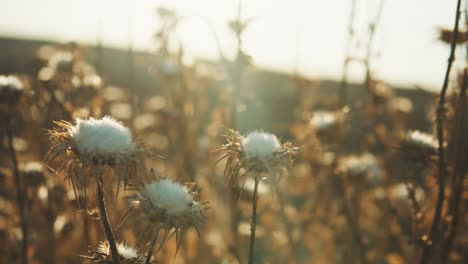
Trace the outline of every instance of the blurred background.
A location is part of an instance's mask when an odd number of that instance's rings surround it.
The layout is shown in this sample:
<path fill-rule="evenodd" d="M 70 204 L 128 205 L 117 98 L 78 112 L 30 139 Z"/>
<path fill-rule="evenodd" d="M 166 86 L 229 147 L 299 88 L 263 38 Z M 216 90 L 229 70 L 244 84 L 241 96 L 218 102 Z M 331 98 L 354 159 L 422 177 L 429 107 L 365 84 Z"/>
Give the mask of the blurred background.
<path fill-rule="evenodd" d="M 3 2 L 0 22 L 2 39 L 14 39 L 62 42 L 75 41 L 91 47 L 99 45 L 125 50 L 130 46 L 137 51 L 151 52 L 155 50 L 154 35 L 163 22 L 155 14 L 156 7 L 168 7 L 184 18 L 171 35 L 171 49 L 177 49 L 180 43 L 184 48 L 186 64 L 200 58 L 219 61 L 219 47 L 228 58 L 234 58 L 236 51 L 236 39 L 227 25 L 228 21 L 236 18 L 239 12 L 238 1 L 232 0 L 221 1 L 211 0 L 189 1 L 111 0 L 95 1 L 69 1 L 49 0 L 37 1 L 19 0 Z M 329 1 L 307 1 L 303 0 L 277 1 L 258 0 L 254 1 L 243 1 L 240 12 L 243 19 L 252 21 L 244 32 L 243 49 L 250 55 L 255 65 L 263 69 L 299 74 L 308 77 L 335 80 L 340 79 L 346 52 L 349 19 L 353 0 Z M 373 45 L 373 66 L 379 77 L 392 84 L 408 88 L 419 86 L 425 89 L 436 89 L 441 85 L 447 54 L 447 48 L 437 40 L 439 27 L 449 27 L 452 22 L 453 12 L 456 3 L 439 0 L 418 0 L 412 1 L 394 0 L 385 2 Z M 366 40 L 369 34 L 368 24 L 377 17 L 380 2 L 376 0 L 356 1 L 355 8 L 354 28 L 356 37 L 352 52 L 354 56 L 365 54 Z M 365 71 L 362 66 L 352 65 L 349 70 L 351 79 L 355 81 L 363 80 Z"/>
<path fill-rule="evenodd" d="M 143 161 L 146 166 L 169 178 L 196 183 L 202 190 L 199 200 L 211 202 L 206 221 L 199 231 L 188 230 L 178 254 L 173 237 L 156 256 L 157 263 L 247 263 L 254 181 L 248 176 L 245 181 L 226 182 L 224 153 L 212 152 L 224 145 L 227 128 L 245 134 L 258 129 L 273 133 L 283 142 L 290 142 L 301 149 L 294 158 L 293 177 L 283 177 L 275 188 L 266 172 L 259 188 L 257 239 L 254 263 L 361 263 L 389 264 L 416 263 L 424 255 L 433 257 L 420 263 L 468 263 L 467 218 L 468 193 L 464 189 L 468 148 L 466 103 L 467 19 L 463 10 L 459 24 L 459 35 L 452 32 L 457 1 L 427 0 L 288 0 L 196 0 L 120 0 L 82 1 L 60 0 L 16 0 L 1 2 L 0 29 L 0 75 L 14 75 L 17 81 L 10 85 L 7 77 L 0 78 L 0 246 L 0 263 L 19 263 L 24 256 L 32 263 L 109 263 L 82 256 L 92 253 L 105 238 L 96 209 L 95 182 L 90 183 L 89 208 L 81 208 L 67 181 L 67 172 L 52 170 L 62 165 L 59 160 L 44 165 L 43 158 L 51 146 L 46 130 L 55 128 L 54 122 L 61 120 L 73 123 L 77 118 L 112 116 L 131 129 L 132 135 L 156 156 Z M 148 239 L 139 237 L 139 222 L 134 222 L 114 232 L 117 239 L 145 254 L 148 249 Z M 447 99 L 438 107 L 438 93 L 443 83 L 452 38 L 457 35 L 454 67 L 447 79 Z M 117 200 L 107 203 L 112 228 L 118 226 L 129 205 L 120 192 Z M 444 113 L 442 145 L 446 148 L 445 169 L 440 171 L 435 122 L 437 113 Z M 110 197 L 117 186 L 110 180 L 105 187 Z M 29 236 L 22 236 L 21 219 L 25 224 Z M 445 203 L 441 210 L 436 209 L 437 200 Z M 441 221 L 432 228 L 435 214 Z M 19 206 L 18 197 L 24 199 L 23 207 Z M 28 248 L 19 247 L 24 240 Z M 446 195 L 437 196 L 442 188 Z"/>

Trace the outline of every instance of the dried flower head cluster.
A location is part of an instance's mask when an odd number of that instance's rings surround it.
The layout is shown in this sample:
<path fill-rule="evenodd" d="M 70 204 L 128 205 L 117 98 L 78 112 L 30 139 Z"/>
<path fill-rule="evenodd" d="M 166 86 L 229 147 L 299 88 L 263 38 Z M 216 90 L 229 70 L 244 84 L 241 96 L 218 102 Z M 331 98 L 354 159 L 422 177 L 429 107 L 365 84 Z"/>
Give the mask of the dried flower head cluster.
<path fill-rule="evenodd" d="M 56 71 L 62 73 L 71 73 L 73 69 L 74 57 L 72 53 L 71 52 L 63 51 L 60 51 L 56 52 L 50 57 L 49 62 L 50 67 L 51 67 Z"/>
<path fill-rule="evenodd" d="M 136 215 L 148 226 L 156 238 L 161 230 L 165 231 L 164 239 L 161 240 L 161 245 L 166 241 L 168 233 L 172 231 L 176 236 L 177 249 L 180 246 L 182 235 L 187 228 L 194 227 L 198 230 L 200 224 L 205 220 L 204 211 L 207 209 L 206 204 L 196 201 L 196 197 L 198 193 L 193 187 L 191 188 L 169 179 L 162 178 L 148 183 L 142 184 L 136 188 L 136 193 L 129 197 L 131 203 L 131 207 L 128 213 L 123 220 L 124 223 L 130 215 Z"/>
<path fill-rule="evenodd" d="M 58 128 L 49 132 L 50 139 L 53 144 L 46 157 L 46 161 L 50 162 L 57 157 L 61 157 L 69 173 L 69 178 L 75 190 L 75 194 L 86 195 L 85 191 L 86 183 L 86 173 L 88 169 L 96 169 L 102 166 L 106 166 L 114 168 L 119 175 L 119 186 L 122 181 L 126 187 L 128 181 L 136 177 L 136 173 L 139 163 L 138 157 L 144 151 L 133 139 L 130 130 L 120 123 L 110 117 L 105 117 L 101 119 L 77 119 L 74 125 L 65 121 L 57 122 Z M 81 172 L 76 173 L 77 169 Z"/>
<path fill-rule="evenodd" d="M 432 135 L 418 131 L 410 131 L 405 134 L 403 139 L 400 144 L 400 150 L 402 154 L 409 159 L 426 164 L 432 160 L 437 156 L 438 147 L 438 143 L 436 139 Z"/>
<path fill-rule="evenodd" d="M 313 114 L 313 115 L 310 121 L 310 123 L 314 128 L 317 132 L 326 131 L 329 129 L 337 127 L 336 126 L 338 121 L 336 116 L 334 113 L 326 111 L 318 111 Z"/>
<path fill-rule="evenodd" d="M 44 173 L 44 167 L 42 163 L 37 161 L 33 161 L 25 164 L 21 170 L 23 177 L 24 181 L 24 185 L 30 187 L 38 187 L 42 184 L 46 182 L 46 179 Z"/>
<path fill-rule="evenodd" d="M 412 101 L 405 97 L 392 97 L 387 104 L 387 107 L 389 111 L 393 113 L 410 114 L 413 110 L 414 109 Z"/>
<path fill-rule="evenodd" d="M 239 177 L 241 169 L 246 170 L 242 177 L 247 173 L 252 172 L 262 173 L 263 172 L 286 172 L 286 174 L 292 175 L 291 168 L 293 163 L 292 159 L 299 149 L 295 147 L 290 143 L 281 144 L 279 140 L 275 135 L 259 131 L 254 131 L 245 136 L 233 130 L 229 130 L 225 133 L 224 137 L 227 142 L 219 150 L 226 152 L 219 160 L 227 159 L 224 173 L 228 180 Z"/>
<path fill-rule="evenodd" d="M 330 143 L 336 143 L 338 138 L 342 138 L 346 131 L 345 126 L 346 116 L 349 111 L 348 107 L 343 109 L 338 111 L 326 111 L 322 110 L 313 112 L 310 120 L 309 121 L 309 127 L 312 134 L 318 138 L 321 142 Z"/>
<path fill-rule="evenodd" d="M 123 243 L 117 243 L 117 247 L 119 254 L 120 259 L 120 263 L 127 264 L 140 264 L 145 263 L 145 256 L 139 253 L 137 249 L 126 245 Z M 81 256 L 84 258 L 90 260 L 94 263 L 112 263 L 112 259 L 110 247 L 108 241 L 101 242 L 96 250 L 92 250 L 89 252 L 93 255 L 89 256 Z"/>
<path fill-rule="evenodd" d="M 15 105 L 19 100 L 23 92 L 24 85 L 18 77 L 14 76 L 11 75 L 7 76 L 0 75 L 0 104 L 3 105 L 3 104 L 10 105 Z"/>
<path fill-rule="evenodd" d="M 414 200 L 413 202 L 419 203 L 423 202 L 426 197 L 426 195 L 423 189 L 419 187 L 416 187 L 410 184 L 404 183 L 399 183 L 390 187 L 388 191 L 391 200 L 396 203 L 401 203 L 406 204 Z"/>
<path fill-rule="evenodd" d="M 379 164 L 378 161 L 374 155 L 367 153 L 359 156 L 353 155 L 341 159 L 339 162 L 338 168 L 340 172 L 352 177 L 365 177 L 370 183 L 375 184 L 380 184 L 383 180 L 383 170 Z"/>

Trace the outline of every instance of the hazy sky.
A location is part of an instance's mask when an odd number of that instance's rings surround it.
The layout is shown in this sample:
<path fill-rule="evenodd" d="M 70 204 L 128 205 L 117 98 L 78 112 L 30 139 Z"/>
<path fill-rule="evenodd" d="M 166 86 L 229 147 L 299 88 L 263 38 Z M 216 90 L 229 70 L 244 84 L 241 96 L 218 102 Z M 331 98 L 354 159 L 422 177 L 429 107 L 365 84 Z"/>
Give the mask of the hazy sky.
<path fill-rule="evenodd" d="M 3 1 L 0 19 L 0 35 L 9 36 L 33 37 L 63 41 L 73 40 L 92 44 L 96 42 L 99 22 L 101 18 L 104 45 L 126 47 L 131 23 L 135 47 L 140 49 L 153 50 L 152 36 L 159 23 L 155 15 L 155 7 L 160 6 L 168 6 L 176 9 L 180 15 L 192 17 L 202 17 L 213 25 L 226 54 L 232 54 L 235 47 L 234 39 L 227 27 L 227 21 L 237 15 L 237 0 L 43 0 L 17 0 L 13 1 Z M 243 16 L 254 19 L 245 34 L 245 49 L 253 58 L 256 66 L 282 70 L 291 72 L 295 69 L 304 75 L 313 77 L 340 78 L 344 56 L 346 31 L 351 0 L 243 0 Z M 412 86 L 416 85 L 431 89 L 440 89 L 449 51 L 448 47 L 437 40 L 437 30 L 438 26 L 453 27 L 456 0 L 386 0 L 375 41 L 376 58 L 373 65 L 374 71 L 379 78 L 391 83 Z M 190 57 L 217 58 L 217 51 L 214 39 L 206 24 L 196 19 L 190 19 L 180 25 L 177 33 Z M 364 44 L 367 38 L 367 22 L 375 16 L 379 0 L 356 0 L 358 4 L 356 29 Z M 363 76 L 363 68 L 354 64 L 351 74 L 355 80 L 361 80 Z M 458 57 L 462 58 L 463 54 L 461 50 Z"/>

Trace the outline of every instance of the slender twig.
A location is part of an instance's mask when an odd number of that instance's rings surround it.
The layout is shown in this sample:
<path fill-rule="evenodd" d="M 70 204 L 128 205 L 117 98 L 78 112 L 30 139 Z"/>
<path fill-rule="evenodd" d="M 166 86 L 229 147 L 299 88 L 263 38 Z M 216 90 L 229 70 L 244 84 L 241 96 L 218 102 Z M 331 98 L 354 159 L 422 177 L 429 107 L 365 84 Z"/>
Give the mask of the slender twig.
<path fill-rule="evenodd" d="M 348 23 L 348 33 L 345 46 L 346 52 L 346 56 L 343 65 L 342 75 L 339 92 L 340 100 L 341 105 L 345 105 L 347 101 L 348 77 L 348 69 L 350 61 L 351 53 L 351 48 L 353 41 L 355 33 L 354 26 L 355 12 L 356 0 L 352 0 L 351 3 L 350 13 Z"/>
<path fill-rule="evenodd" d="M 138 100 L 138 96 L 135 84 L 134 76 L 135 68 L 134 51 L 133 47 L 134 33 L 133 35 L 135 3 L 131 0 L 129 3 L 128 23 L 127 50 L 127 84 L 132 94 L 130 99 L 131 101 L 132 110 L 137 113 Z"/>
<path fill-rule="evenodd" d="M 237 106 L 239 102 L 241 94 L 243 77 L 243 63 L 242 37 L 243 29 L 236 30 L 237 52 L 235 64 L 236 68 L 235 72 L 234 83 L 233 99 L 231 107 L 231 128 L 236 130 L 237 122 Z M 242 23 L 241 19 L 242 13 L 242 0 L 238 0 L 238 12 L 236 22 L 239 27 Z"/>
<path fill-rule="evenodd" d="M 465 164 L 466 160 L 465 155 L 465 147 L 466 143 L 464 138 L 465 128 L 466 95 L 467 91 L 467 68 L 465 68 L 463 75 L 463 82 L 459 99 L 458 112 L 459 110 L 458 118 L 455 119 L 458 131 L 455 131 L 455 160 L 456 160 L 452 185 L 453 193 L 449 207 L 449 213 L 452 218 L 452 222 L 449 228 L 449 233 L 443 247 L 442 254 L 442 263 L 448 263 L 448 256 L 452 246 L 459 220 L 459 216 L 461 196 L 462 195 L 464 179 L 466 174 Z"/>
<path fill-rule="evenodd" d="M 7 133 L 9 151 L 13 166 L 13 171 L 14 175 L 17 198 L 20 216 L 20 223 L 23 236 L 21 246 L 21 263 L 28 264 L 27 244 L 28 236 L 28 232 L 25 217 L 25 201 L 23 192 L 22 183 L 20 177 L 20 173 L 18 168 L 18 164 L 16 152 L 13 143 L 12 120 L 10 111 L 7 111 L 6 129 Z"/>
<path fill-rule="evenodd" d="M 376 30 L 381 17 L 385 1 L 386 0 L 380 0 L 380 1 L 377 13 L 374 19 L 369 25 L 369 37 L 367 42 L 366 55 L 364 61 L 366 72 L 366 85 L 369 90 L 369 86 L 371 77 L 371 73 L 370 64 L 372 56 L 372 47 L 374 42 Z"/>
<path fill-rule="evenodd" d="M 256 172 L 255 179 L 255 183 L 253 195 L 252 206 L 252 216 L 251 229 L 250 227 L 251 233 L 250 239 L 249 254 L 249 258 L 248 262 L 249 264 L 253 264 L 254 262 L 254 252 L 255 236 L 256 232 L 257 214 L 257 197 L 258 187 L 260 179 L 260 175 Z"/>
<path fill-rule="evenodd" d="M 438 143 L 438 165 L 439 173 L 438 192 L 435 211 L 434 212 L 432 224 L 429 235 L 428 240 L 423 249 L 420 261 L 421 264 L 427 263 L 431 254 L 431 250 L 435 242 L 437 230 L 439 226 L 445 194 L 446 174 L 445 154 L 444 147 L 444 137 L 443 124 L 445 100 L 451 68 L 455 57 L 456 44 L 457 42 L 460 13 L 461 0 L 457 0 L 455 23 L 451 43 L 451 49 L 442 89 L 441 88 L 439 99 L 436 118 L 436 122 Z"/>
<path fill-rule="evenodd" d="M 103 22 L 102 15 L 100 14 L 97 21 L 98 32 L 97 36 L 96 55 L 96 69 L 98 74 L 102 76 L 103 74 L 103 47 L 102 43 L 103 37 Z"/>
<path fill-rule="evenodd" d="M 115 239 L 108 219 L 104 198 L 103 185 L 103 175 L 104 173 L 99 172 L 99 174 L 97 178 L 97 193 L 100 212 L 102 223 L 104 228 L 111 252 L 112 258 L 114 264 L 120 264 L 120 259 L 117 248 Z"/>
<path fill-rule="evenodd" d="M 243 77 L 243 62 L 242 58 L 243 54 L 242 47 L 242 30 L 236 31 L 237 50 L 235 70 L 229 67 L 233 82 L 233 89 L 232 100 L 230 106 L 230 115 L 231 129 L 237 129 L 237 107 L 240 101 Z M 231 192 L 230 203 L 230 210 L 233 217 L 231 227 L 234 240 L 234 244 L 233 255 L 239 255 L 236 248 L 239 246 L 239 236 L 237 231 L 237 227 L 239 222 L 239 216 L 237 204 L 237 200 L 235 196 L 235 192 Z M 253 206 L 252 225 L 251 230 L 252 230 L 249 253 L 249 264 L 253 262 L 255 235 L 256 211 L 258 179 L 258 174 L 256 177 Z M 236 23 L 241 26 L 242 8 L 242 0 L 238 0 L 238 6 Z"/>

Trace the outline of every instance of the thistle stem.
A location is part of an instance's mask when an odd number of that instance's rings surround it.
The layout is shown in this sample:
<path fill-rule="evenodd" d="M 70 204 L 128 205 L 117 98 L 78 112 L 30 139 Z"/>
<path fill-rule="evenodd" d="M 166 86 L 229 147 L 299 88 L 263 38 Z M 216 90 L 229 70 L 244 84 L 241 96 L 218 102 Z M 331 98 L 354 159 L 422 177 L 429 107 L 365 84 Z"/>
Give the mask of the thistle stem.
<path fill-rule="evenodd" d="M 348 36 L 347 34 L 345 49 L 346 53 L 346 57 L 343 63 L 342 76 L 339 91 L 339 96 L 341 105 L 346 105 L 348 96 L 347 92 L 348 86 L 348 73 L 349 65 L 351 61 L 351 52 L 352 42 L 354 38 L 355 34 L 354 28 L 355 12 L 356 0 L 352 0 L 351 5 L 348 23 Z"/>
<path fill-rule="evenodd" d="M 99 173 L 97 180 L 97 190 L 98 200 L 101 218 L 102 222 L 110 248 L 112 257 L 112 260 L 114 264 L 120 264 L 120 259 L 117 248 L 115 239 L 110 225 L 109 222 L 106 210 L 103 192 L 103 174 Z"/>
<path fill-rule="evenodd" d="M 28 262 L 27 251 L 27 247 L 28 233 L 26 224 L 24 211 L 25 205 L 25 201 L 22 189 L 22 187 L 18 165 L 17 157 L 15 149 L 13 143 L 13 138 L 12 125 L 11 114 L 9 110 L 7 113 L 7 123 L 6 121 L 7 131 L 8 145 L 11 159 L 13 164 L 13 168 L 15 183 L 18 204 L 20 215 L 20 223 L 23 236 L 21 246 L 21 263 L 27 264 Z"/>
<path fill-rule="evenodd" d="M 466 174 L 465 163 L 466 160 L 464 150 L 466 143 L 464 138 L 466 122 L 465 121 L 466 102 L 467 92 L 467 68 L 465 68 L 463 75 L 463 83 L 461 89 L 459 101 L 457 106 L 459 113 L 458 117 L 455 122 L 460 121 L 459 126 L 454 129 L 459 130 L 455 132 L 455 142 L 456 142 L 454 174 L 452 180 L 451 188 L 453 192 L 449 206 L 448 212 L 452 219 L 452 223 L 449 228 L 448 235 L 443 246 L 441 263 L 449 263 L 449 254 L 454 242 L 459 221 L 461 217 L 460 207 L 460 203 L 462 200 L 463 187 Z"/>
<path fill-rule="evenodd" d="M 260 177 L 258 173 L 256 173 L 255 178 L 255 183 L 253 195 L 252 206 L 252 221 L 250 230 L 251 230 L 250 242 L 249 251 L 249 259 L 248 264 L 253 264 L 254 262 L 254 253 L 255 235 L 256 231 L 257 213 L 257 197 L 258 187 L 260 179 Z"/>
<path fill-rule="evenodd" d="M 447 67 L 443 84 L 439 97 L 436 119 L 436 124 L 438 140 L 438 166 L 439 172 L 438 193 L 437 197 L 436 208 L 434 211 L 433 220 L 428 239 L 428 243 L 423 247 L 422 256 L 421 254 L 420 264 L 428 263 L 435 240 L 441 217 L 443 204 L 445 196 L 446 174 L 446 170 L 444 144 L 444 135 L 443 124 L 445 100 L 451 68 L 455 57 L 455 52 L 458 33 L 458 28 L 460 16 L 460 12 L 461 0 L 458 0 L 457 3 L 455 21 L 451 43 L 451 49 Z"/>
<path fill-rule="evenodd" d="M 151 244 L 146 257 L 145 264 L 150 264 L 151 262 L 151 256 L 152 258 L 154 248 L 157 241 L 157 237 L 158 237 L 156 234 L 152 240 Z"/>

